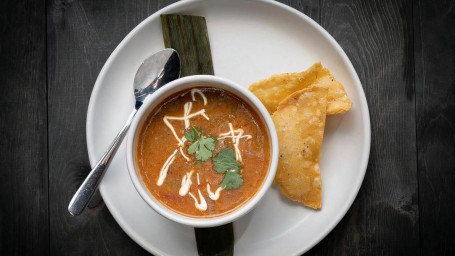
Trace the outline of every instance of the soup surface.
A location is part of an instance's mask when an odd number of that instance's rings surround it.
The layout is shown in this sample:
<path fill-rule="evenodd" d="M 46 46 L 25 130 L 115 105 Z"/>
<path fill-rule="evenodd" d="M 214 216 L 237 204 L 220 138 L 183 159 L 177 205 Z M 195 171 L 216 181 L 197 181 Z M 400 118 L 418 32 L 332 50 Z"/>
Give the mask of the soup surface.
<path fill-rule="evenodd" d="M 254 196 L 264 181 L 268 169 L 270 158 L 270 148 L 268 136 L 264 125 L 253 109 L 247 104 L 230 93 L 220 89 L 210 88 L 194 88 L 179 93 L 168 98 L 151 113 L 140 132 L 136 150 L 136 162 L 141 176 L 149 191 L 157 200 L 170 209 L 183 215 L 194 217 L 215 217 L 228 213 L 241 206 Z"/>

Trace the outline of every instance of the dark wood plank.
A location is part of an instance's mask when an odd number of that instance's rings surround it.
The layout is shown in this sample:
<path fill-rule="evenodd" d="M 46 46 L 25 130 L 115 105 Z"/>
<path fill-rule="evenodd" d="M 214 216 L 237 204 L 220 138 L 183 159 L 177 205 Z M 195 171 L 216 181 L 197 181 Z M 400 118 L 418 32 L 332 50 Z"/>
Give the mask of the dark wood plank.
<path fill-rule="evenodd" d="M 416 70 L 415 74 L 416 88 L 418 160 L 419 199 L 421 255 L 455 255 L 455 222 L 453 218 L 455 214 L 455 80 L 455 1 L 418 1 L 414 9 L 414 17 L 416 30 L 415 41 Z"/>
<path fill-rule="evenodd" d="M 17 0 L 19 1 L 0 1 L 0 75 L 1 79 L 0 110 L 0 141 L 2 146 L 0 150 L 1 175 L 0 182 L 0 255 L 19 255 L 48 254 L 49 250 L 48 187 L 47 140 L 47 104 L 46 71 L 45 0 L 37 1 Z"/>
<path fill-rule="evenodd" d="M 353 64 L 361 80 L 367 98 L 371 118 L 372 140 L 368 169 L 361 189 L 353 205 L 341 222 L 320 244 L 310 251 L 309 255 L 315 254 L 334 255 L 419 255 L 418 191 L 417 176 L 415 120 L 415 94 L 414 90 L 413 41 L 412 1 L 403 0 L 375 1 L 355 1 L 323 0 L 321 8 L 321 24 L 339 43 L 345 51 Z"/>
<path fill-rule="evenodd" d="M 161 1 L 116 1 L 106 0 L 92 1 L 88 0 L 64 1 L 48 1 L 47 10 L 47 24 L 49 95 L 49 166 L 50 251 L 54 255 L 137 255 L 146 254 L 144 250 L 126 235 L 116 222 L 100 199 L 98 205 L 92 200 L 93 209 L 87 209 L 81 216 L 71 217 L 67 211 L 67 204 L 90 170 L 86 146 L 85 122 L 88 104 L 92 89 L 99 72 L 109 56 L 122 39 L 139 23 L 158 9 L 167 4 Z"/>
<path fill-rule="evenodd" d="M 320 0 L 297 0 L 299 1 L 293 0 L 275 0 L 277 1 L 287 5 L 299 11 L 313 19 L 315 21 L 319 23 L 320 23 L 321 18 L 320 7 Z"/>

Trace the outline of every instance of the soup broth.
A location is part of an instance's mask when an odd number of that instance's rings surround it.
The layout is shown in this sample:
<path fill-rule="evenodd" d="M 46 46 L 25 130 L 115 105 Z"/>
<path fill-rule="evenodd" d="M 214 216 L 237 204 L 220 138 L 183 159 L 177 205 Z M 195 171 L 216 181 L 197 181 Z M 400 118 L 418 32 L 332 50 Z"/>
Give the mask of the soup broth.
<path fill-rule="evenodd" d="M 148 117 L 139 134 L 135 157 L 140 176 L 152 196 L 168 208 L 180 214 L 191 217 L 215 217 L 229 213 L 249 201 L 256 193 L 264 181 L 268 170 L 270 158 L 270 147 L 268 134 L 262 121 L 253 109 L 246 103 L 232 94 L 221 89 L 209 88 L 194 88 L 179 93 L 168 98 L 155 109 Z"/>

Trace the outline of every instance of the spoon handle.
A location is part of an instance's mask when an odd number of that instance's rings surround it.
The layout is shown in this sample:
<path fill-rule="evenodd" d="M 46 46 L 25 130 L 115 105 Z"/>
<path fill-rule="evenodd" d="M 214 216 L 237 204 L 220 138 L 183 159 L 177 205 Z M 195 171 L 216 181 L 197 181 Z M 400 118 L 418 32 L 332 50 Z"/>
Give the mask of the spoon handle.
<path fill-rule="evenodd" d="M 137 111 L 138 110 L 134 109 L 129 116 L 125 124 L 122 128 L 100 160 L 88 175 L 73 197 L 70 203 L 69 202 L 68 210 L 71 215 L 76 216 L 82 213 L 88 203 L 96 190 L 102 178 L 112 159 L 120 145 L 127 132 L 134 117 Z"/>

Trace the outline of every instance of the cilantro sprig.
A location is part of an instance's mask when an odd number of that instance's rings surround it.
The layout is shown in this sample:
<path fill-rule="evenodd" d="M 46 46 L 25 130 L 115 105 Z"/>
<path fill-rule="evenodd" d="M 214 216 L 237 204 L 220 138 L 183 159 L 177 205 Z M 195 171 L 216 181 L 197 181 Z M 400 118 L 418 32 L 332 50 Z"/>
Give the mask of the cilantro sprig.
<path fill-rule="evenodd" d="M 187 152 L 195 156 L 198 161 L 204 162 L 208 160 L 212 157 L 212 153 L 215 147 L 217 141 L 215 138 L 202 135 L 201 129 L 197 127 L 193 127 L 191 130 L 184 134 L 185 138 L 192 143 L 188 148 Z"/>
<path fill-rule="evenodd" d="M 214 168 L 217 173 L 224 174 L 224 177 L 219 186 L 224 189 L 238 189 L 243 183 L 243 178 L 240 172 L 242 166 L 236 159 L 234 150 L 227 148 L 223 148 L 220 152 L 213 157 Z M 216 138 L 204 136 L 200 127 L 194 127 L 183 135 L 185 138 L 192 143 L 188 148 L 187 152 L 190 154 L 195 155 L 197 161 L 205 162 L 211 158 L 217 142 Z"/>
<path fill-rule="evenodd" d="M 191 142 L 195 142 L 197 139 L 197 138 L 201 136 L 201 128 L 199 127 L 192 127 L 192 129 L 186 133 L 185 132 L 184 136 L 187 140 Z"/>
<path fill-rule="evenodd" d="M 240 187 L 243 183 L 243 179 L 241 174 L 237 171 L 233 172 L 231 171 L 227 171 L 221 183 L 220 182 L 220 187 L 224 189 L 236 189 Z"/>
<path fill-rule="evenodd" d="M 224 189 L 235 189 L 239 187 L 243 184 L 243 178 L 240 172 L 242 167 L 240 163 L 235 159 L 235 151 L 229 148 L 223 148 L 213 159 L 215 172 L 216 171 L 219 173 L 224 173 L 224 177 L 221 183 L 220 182 L 220 187 Z"/>
<path fill-rule="evenodd" d="M 214 169 L 219 173 L 224 173 L 229 170 L 233 170 L 238 171 L 242 168 L 241 167 L 240 163 L 235 159 L 235 151 L 229 148 L 223 148 L 213 159 L 214 165 Z"/>

